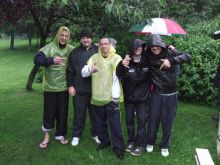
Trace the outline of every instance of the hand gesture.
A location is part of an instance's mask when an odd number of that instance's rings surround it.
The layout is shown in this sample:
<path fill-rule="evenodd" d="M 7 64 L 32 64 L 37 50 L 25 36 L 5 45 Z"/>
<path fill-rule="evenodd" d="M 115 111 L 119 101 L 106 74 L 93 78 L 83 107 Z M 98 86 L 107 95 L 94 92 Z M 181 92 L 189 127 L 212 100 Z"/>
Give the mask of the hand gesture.
<path fill-rule="evenodd" d="M 93 73 L 98 72 L 98 69 L 95 62 L 94 65 L 90 66 L 90 72 Z"/>
<path fill-rule="evenodd" d="M 171 65 L 168 59 L 161 59 L 162 63 L 160 67 L 160 71 L 162 68 L 170 68 L 171 66 Z"/>
<path fill-rule="evenodd" d="M 131 60 L 130 55 L 127 54 L 123 60 L 122 61 L 122 65 L 125 67 L 129 68 L 130 60 Z"/>
<path fill-rule="evenodd" d="M 61 65 L 63 65 L 63 61 L 67 58 L 63 58 L 59 56 L 55 56 L 54 59 L 54 64 Z"/>

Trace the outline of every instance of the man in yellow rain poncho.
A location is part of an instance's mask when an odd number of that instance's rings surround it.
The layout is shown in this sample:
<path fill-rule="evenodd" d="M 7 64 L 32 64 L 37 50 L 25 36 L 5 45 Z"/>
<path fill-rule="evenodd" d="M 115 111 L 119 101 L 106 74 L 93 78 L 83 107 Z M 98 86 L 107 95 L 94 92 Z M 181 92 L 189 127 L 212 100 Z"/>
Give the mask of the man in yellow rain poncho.
<path fill-rule="evenodd" d="M 119 106 L 118 102 L 120 97 L 120 85 L 118 77 L 116 75 L 116 68 L 117 64 L 121 61 L 121 57 L 114 52 L 116 52 L 110 41 L 108 37 L 103 37 L 99 43 L 99 52 L 95 54 L 89 59 L 88 64 L 82 70 L 82 76 L 87 77 L 91 75 L 92 81 L 92 94 L 91 103 L 94 110 L 95 118 L 96 120 L 98 137 L 101 143 L 96 150 L 101 150 L 109 146 L 110 146 L 111 142 L 109 136 L 108 130 L 110 130 L 112 143 L 113 145 L 113 150 L 119 159 L 123 159 L 124 155 L 124 142 L 121 128 Z M 110 129 L 107 129 L 109 125 Z"/>
<path fill-rule="evenodd" d="M 70 53 L 73 48 L 68 42 L 70 37 L 70 30 L 65 26 L 60 27 L 54 40 L 54 41 L 41 48 L 34 58 L 34 62 L 36 65 L 43 66 L 43 74 L 44 96 L 44 105 L 43 122 L 42 129 L 44 133 L 44 139 L 39 145 L 40 148 L 44 149 L 48 146 L 50 139 L 49 132 L 54 126 L 56 121 L 56 126 L 55 139 L 62 144 L 66 144 L 69 142 L 65 138 L 67 131 L 67 126 L 68 104 L 68 93 L 66 79 L 66 74 L 67 60 Z"/>

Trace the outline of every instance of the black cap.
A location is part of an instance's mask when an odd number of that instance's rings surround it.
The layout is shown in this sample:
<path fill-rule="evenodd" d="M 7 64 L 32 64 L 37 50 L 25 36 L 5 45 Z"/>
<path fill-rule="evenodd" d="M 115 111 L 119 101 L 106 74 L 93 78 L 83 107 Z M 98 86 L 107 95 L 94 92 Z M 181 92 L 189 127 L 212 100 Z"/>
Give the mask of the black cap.
<path fill-rule="evenodd" d="M 85 37 L 93 38 L 93 34 L 91 28 L 87 27 L 86 27 L 82 29 L 80 33 L 80 38 Z"/>

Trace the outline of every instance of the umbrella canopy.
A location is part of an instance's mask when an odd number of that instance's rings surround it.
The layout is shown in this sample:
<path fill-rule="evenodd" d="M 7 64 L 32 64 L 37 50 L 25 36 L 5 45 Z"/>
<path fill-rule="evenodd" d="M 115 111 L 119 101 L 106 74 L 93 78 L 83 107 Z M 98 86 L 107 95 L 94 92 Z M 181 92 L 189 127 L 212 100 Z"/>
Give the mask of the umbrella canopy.
<path fill-rule="evenodd" d="M 138 24 L 133 27 L 128 31 L 137 34 L 153 34 L 166 35 L 170 36 L 171 35 L 184 35 L 188 34 L 186 32 L 179 24 L 172 20 L 163 18 L 152 18 L 150 22 Z"/>

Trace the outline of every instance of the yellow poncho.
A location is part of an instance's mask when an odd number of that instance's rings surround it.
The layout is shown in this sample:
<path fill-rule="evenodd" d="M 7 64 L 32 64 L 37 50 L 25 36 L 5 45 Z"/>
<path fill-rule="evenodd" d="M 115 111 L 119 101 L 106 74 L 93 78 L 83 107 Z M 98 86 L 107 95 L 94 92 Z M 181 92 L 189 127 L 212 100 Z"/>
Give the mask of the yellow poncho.
<path fill-rule="evenodd" d="M 112 91 L 113 77 L 113 73 L 115 72 L 117 65 L 122 59 L 119 55 L 115 54 L 115 49 L 112 47 L 111 46 L 109 56 L 106 58 L 103 57 L 100 51 L 92 56 L 89 60 L 88 63 L 89 66 L 96 65 L 97 69 L 98 67 L 98 72 L 94 73 L 91 74 L 92 80 L 92 96 L 91 103 L 99 106 L 104 105 L 108 103 L 112 100 Z"/>

